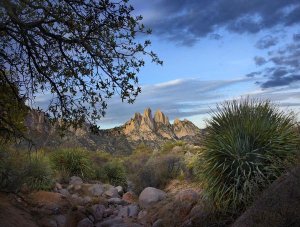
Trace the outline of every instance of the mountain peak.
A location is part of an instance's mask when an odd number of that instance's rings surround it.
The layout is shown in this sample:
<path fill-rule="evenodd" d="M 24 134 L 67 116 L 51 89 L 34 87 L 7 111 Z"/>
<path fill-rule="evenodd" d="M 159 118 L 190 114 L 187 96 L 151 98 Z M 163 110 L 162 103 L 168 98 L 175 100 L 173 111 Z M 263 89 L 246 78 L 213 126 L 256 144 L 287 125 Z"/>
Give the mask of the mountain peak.
<path fill-rule="evenodd" d="M 152 112 L 150 108 L 149 107 L 145 109 L 144 112 L 143 116 L 144 118 L 148 118 L 152 119 Z"/>
<path fill-rule="evenodd" d="M 159 123 L 166 125 L 170 125 L 170 123 L 168 117 L 164 115 L 165 114 L 158 109 L 155 114 L 154 116 L 154 120 L 157 124 L 161 124 Z"/>
<path fill-rule="evenodd" d="M 152 112 L 150 108 L 146 108 L 142 116 L 140 113 L 135 113 L 134 117 L 130 121 L 125 124 L 124 133 L 132 139 L 136 141 L 142 138 L 146 140 L 169 139 L 179 139 L 186 136 L 194 136 L 200 133 L 200 130 L 191 122 L 186 119 L 182 121 L 177 118 L 174 120 L 174 124 L 170 124 L 169 119 L 159 108 L 155 113 L 153 118 L 152 116 Z"/>

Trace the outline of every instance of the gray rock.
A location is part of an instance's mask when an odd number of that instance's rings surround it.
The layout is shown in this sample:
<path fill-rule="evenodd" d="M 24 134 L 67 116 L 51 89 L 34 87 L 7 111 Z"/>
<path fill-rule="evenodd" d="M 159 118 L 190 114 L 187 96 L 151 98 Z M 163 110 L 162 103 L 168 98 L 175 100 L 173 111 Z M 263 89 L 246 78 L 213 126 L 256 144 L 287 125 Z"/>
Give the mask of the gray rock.
<path fill-rule="evenodd" d="M 81 178 L 76 176 L 72 176 L 70 179 L 69 184 L 72 185 L 76 185 L 84 183 L 83 182 L 83 180 Z"/>
<path fill-rule="evenodd" d="M 57 215 L 55 216 L 54 217 L 54 218 L 57 224 L 57 227 L 64 227 L 66 223 L 66 216 L 62 215 Z"/>
<path fill-rule="evenodd" d="M 119 198 L 119 196 L 118 192 L 116 188 L 113 187 L 104 192 L 104 195 L 110 198 Z"/>
<path fill-rule="evenodd" d="M 129 218 L 137 217 L 138 213 L 138 206 L 136 205 L 131 205 L 122 207 L 121 208 L 118 214 L 118 217 L 124 218 L 131 217 Z"/>
<path fill-rule="evenodd" d="M 192 189 L 189 189 L 181 191 L 175 196 L 175 200 L 179 202 L 190 202 L 192 204 L 196 204 L 199 199 L 199 194 L 193 190 Z"/>
<path fill-rule="evenodd" d="M 103 186 L 100 184 L 93 184 L 88 190 L 91 195 L 94 196 L 101 196 L 103 194 L 104 190 Z"/>
<path fill-rule="evenodd" d="M 116 188 L 120 196 L 122 196 L 124 193 L 124 191 L 122 186 L 117 186 Z"/>
<path fill-rule="evenodd" d="M 84 196 L 83 201 L 82 199 L 83 204 L 87 204 L 91 202 L 92 201 L 91 197 L 87 196 Z"/>
<path fill-rule="evenodd" d="M 84 204 L 83 199 L 76 194 L 72 194 L 70 198 L 71 199 L 71 203 L 75 205 L 83 205 Z"/>
<path fill-rule="evenodd" d="M 153 205 L 159 201 L 160 201 L 166 198 L 166 194 L 164 191 L 151 187 L 146 187 L 141 193 L 139 197 L 139 205 L 143 208 L 148 208 Z"/>
<path fill-rule="evenodd" d="M 60 183 L 56 182 L 55 184 L 55 188 L 58 190 L 61 190 L 62 189 L 62 185 Z"/>
<path fill-rule="evenodd" d="M 142 227 L 144 226 L 137 223 L 121 223 L 119 224 L 113 225 L 113 227 Z"/>
<path fill-rule="evenodd" d="M 129 211 L 127 206 L 123 207 L 122 207 L 119 212 L 118 215 L 118 217 L 125 218 L 129 217 L 128 216 L 128 213 Z"/>
<path fill-rule="evenodd" d="M 156 220 L 153 224 L 152 227 L 164 227 L 163 222 L 163 220 L 161 219 Z"/>
<path fill-rule="evenodd" d="M 142 220 L 146 217 L 147 213 L 147 211 L 145 210 L 140 211 L 138 214 L 138 218 L 137 216 L 138 220 Z"/>
<path fill-rule="evenodd" d="M 89 218 L 84 218 L 86 219 L 82 219 L 77 225 L 77 227 L 93 227 L 93 223 L 92 222 Z"/>
<path fill-rule="evenodd" d="M 138 206 L 136 205 L 129 205 L 128 208 L 128 217 L 137 217 L 139 210 Z"/>
<path fill-rule="evenodd" d="M 123 222 L 122 218 L 118 217 L 115 218 L 106 220 L 100 223 L 98 223 L 94 226 L 99 227 L 111 227 L 116 226 L 123 223 Z"/>
<path fill-rule="evenodd" d="M 108 209 L 105 209 L 103 216 L 105 218 L 110 216 L 113 215 L 114 211 L 114 210 L 110 208 L 106 208 Z"/>
<path fill-rule="evenodd" d="M 129 204 L 125 201 L 119 198 L 111 198 L 107 200 L 109 204 L 126 205 Z"/>
<path fill-rule="evenodd" d="M 70 196 L 70 194 L 68 190 L 66 189 L 61 189 L 60 188 L 59 193 L 65 196 L 66 197 Z"/>
<path fill-rule="evenodd" d="M 98 222 L 102 220 L 104 216 L 105 211 L 105 207 L 104 205 L 96 204 L 98 205 L 93 205 L 92 208 L 92 213 L 94 217 L 94 219 Z"/>

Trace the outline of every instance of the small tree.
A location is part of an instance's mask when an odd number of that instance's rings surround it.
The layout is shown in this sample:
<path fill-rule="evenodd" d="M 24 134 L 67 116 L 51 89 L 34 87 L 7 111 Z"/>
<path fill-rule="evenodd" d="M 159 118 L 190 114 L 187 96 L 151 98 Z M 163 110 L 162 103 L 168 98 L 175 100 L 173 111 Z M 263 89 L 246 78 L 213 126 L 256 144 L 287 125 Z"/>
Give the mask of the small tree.
<path fill-rule="evenodd" d="M 76 127 L 84 121 L 88 121 L 94 124 L 104 115 L 107 107 L 107 99 L 118 93 L 122 99 L 132 103 L 141 90 L 138 84 L 137 74 L 145 62 L 142 57 L 146 55 L 154 62 L 162 64 L 155 53 L 146 50 L 150 43 L 149 39 L 141 43 L 135 40 L 138 34 L 148 34 L 141 22 L 142 16 L 133 16 L 133 7 L 129 5 L 127 0 L 114 1 L 106 0 L 71 0 L 53 1 L 41 0 L 37 1 L 29 0 L 20 1 L 2 0 L 0 4 L 0 63 L 1 81 L 9 85 L 7 89 L 16 86 L 19 90 L 21 99 L 34 100 L 36 96 L 45 93 L 51 95 L 47 112 L 52 119 L 60 118 L 65 123 L 70 123 Z M 15 94 L 11 88 L 10 93 Z"/>

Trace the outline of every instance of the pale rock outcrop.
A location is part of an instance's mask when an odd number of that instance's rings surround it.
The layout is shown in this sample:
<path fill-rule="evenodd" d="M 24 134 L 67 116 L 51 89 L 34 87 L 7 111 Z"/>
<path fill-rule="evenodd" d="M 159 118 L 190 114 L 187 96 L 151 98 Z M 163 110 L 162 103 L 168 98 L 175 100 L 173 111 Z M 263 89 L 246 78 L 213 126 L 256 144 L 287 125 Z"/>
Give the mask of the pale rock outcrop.
<path fill-rule="evenodd" d="M 194 136 L 198 134 L 200 134 L 200 129 L 197 127 L 191 122 L 186 119 L 185 119 L 182 121 L 181 122 L 178 118 L 174 120 L 173 128 L 174 126 L 174 132 L 177 138 L 181 138 L 185 136 Z"/>
<path fill-rule="evenodd" d="M 170 124 L 168 117 L 163 114 L 165 113 L 163 113 L 158 109 L 155 114 L 154 117 L 154 121 L 158 126 L 158 124 L 162 124 L 167 126 L 171 125 Z"/>
<path fill-rule="evenodd" d="M 142 115 L 139 113 L 135 113 L 133 118 L 132 118 L 127 122 L 125 124 L 124 128 L 124 132 L 127 136 L 128 135 L 138 130 L 139 130 L 141 123 L 142 119 Z"/>
<path fill-rule="evenodd" d="M 152 117 L 151 109 L 149 108 L 148 108 L 144 110 L 144 115 L 143 113 L 140 129 L 141 132 L 151 132 L 155 130 L 155 125 L 154 121 Z"/>
<path fill-rule="evenodd" d="M 146 187 L 141 193 L 139 197 L 139 205 L 143 208 L 148 208 L 158 202 L 166 198 L 166 194 L 164 191 L 151 187 Z"/>
<path fill-rule="evenodd" d="M 69 181 L 69 184 L 72 185 L 79 185 L 83 184 L 83 181 L 80 177 L 76 176 L 72 176 Z"/>

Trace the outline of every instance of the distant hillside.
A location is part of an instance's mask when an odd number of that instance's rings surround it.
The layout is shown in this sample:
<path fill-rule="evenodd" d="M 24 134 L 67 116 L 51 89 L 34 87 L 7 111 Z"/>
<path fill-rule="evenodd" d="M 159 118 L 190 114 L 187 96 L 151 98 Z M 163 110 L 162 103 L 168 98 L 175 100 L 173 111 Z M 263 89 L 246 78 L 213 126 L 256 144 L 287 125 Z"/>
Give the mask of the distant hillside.
<path fill-rule="evenodd" d="M 172 125 L 167 116 L 158 109 L 152 117 L 151 108 L 146 108 L 143 114 L 135 113 L 133 117 L 122 126 L 110 129 L 100 130 L 99 134 L 92 134 L 89 130 L 89 126 L 85 124 L 82 128 L 75 130 L 71 128 L 66 131 L 64 137 L 60 136 L 55 126 L 51 125 L 43 113 L 34 110 L 30 112 L 26 120 L 26 124 L 28 128 L 28 133 L 37 148 L 48 148 L 71 147 L 83 147 L 92 150 L 100 150 L 117 154 L 131 153 L 134 148 L 142 143 L 156 149 L 167 141 L 174 140 L 181 140 L 186 141 L 192 144 L 199 145 L 200 141 L 201 141 L 202 131 L 191 122 L 186 119 L 182 121 L 177 118 Z"/>

